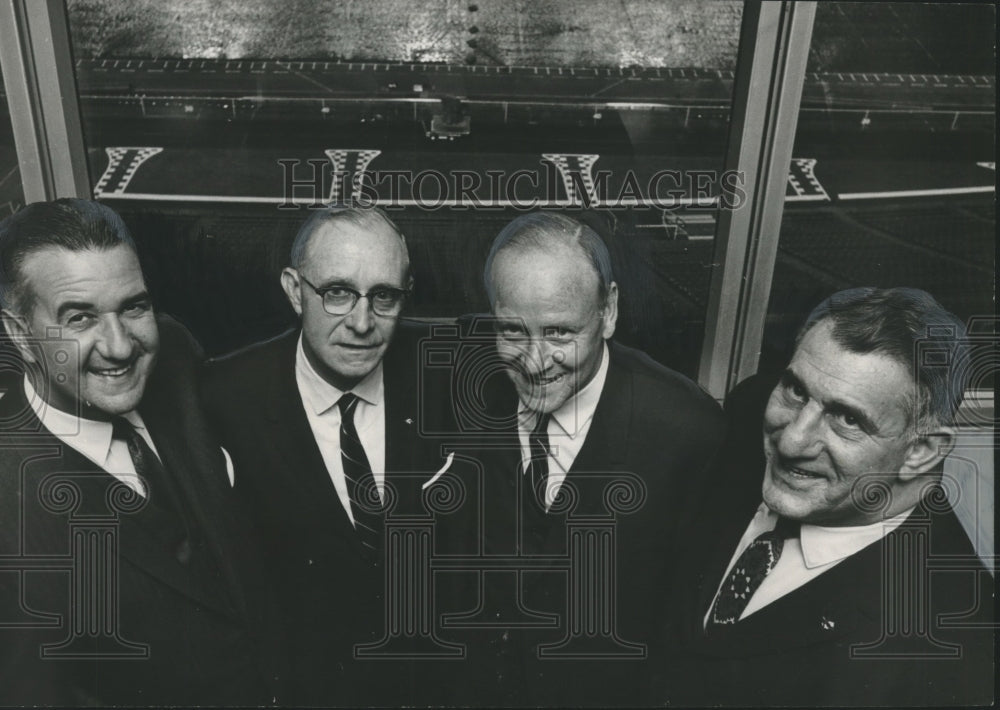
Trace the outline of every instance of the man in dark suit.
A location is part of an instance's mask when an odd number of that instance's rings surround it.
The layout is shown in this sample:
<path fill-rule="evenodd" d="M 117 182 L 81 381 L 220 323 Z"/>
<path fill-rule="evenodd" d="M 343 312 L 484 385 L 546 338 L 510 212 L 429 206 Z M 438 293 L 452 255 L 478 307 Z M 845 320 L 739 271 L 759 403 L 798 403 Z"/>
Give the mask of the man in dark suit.
<path fill-rule="evenodd" d="M 478 530 L 483 558 L 506 559 L 514 571 L 500 569 L 483 574 L 477 584 L 479 615 L 469 619 L 488 626 L 470 652 L 471 665 L 482 670 L 464 702 L 539 705 L 633 705 L 642 701 L 648 674 L 658 672 L 647 663 L 648 611 L 654 609 L 671 573 L 673 548 L 683 530 L 683 515 L 695 482 L 707 472 L 723 436 L 722 410 L 693 382 L 635 350 L 611 341 L 617 320 L 618 291 L 606 246 L 593 229 L 565 215 L 538 212 L 515 219 L 495 239 L 485 265 L 485 282 L 495 321 L 495 358 L 507 377 L 484 377 L 484 367 L 467 369 L 486 384 L 480 394 L 497 429 L 486 432 L 481 454 L 486 470 Z"/>
<path fill-rule="evenodd" d="M 265 543 L 266 570 L 273 582 L 277 606 L 271 636 L 285 682 L 282 703 L 364 705 L 413 701 L 410 675 L 419 675 L 419 664 L 387 665 L 386 661 L 358 659 L 354 647 L 378 642 L 386 631 L 386 515 L 420 505 L 421 483 L 416 474 L 428 479 L 445 463 L 432 441 L 421 435 L 418 342 L 423 329 L 398 318 L 412 284 L 405 240 L 394 224 L 378 209 L 332 207 L 314 213 L 301 227 L 292 246 L 290 265 L 281 273 L 281 283 L 302 327 L 209 364 L 203 392 L 209 414 L 235 468 L 235 491 L 257 524 Z"/>
<path fill-rule="evenodd" d="M 250 633 L 238 562 L 241 555 L 227 501 L 226 469 L 221 451 L 210 439 L 197 409 L 197 346 L 179 323 L 155 317 L 132 240 L 120 218 L 109 208 L 83 199 L 31 204 L 0 224 L 0 291 L 6 335 L 0 411 L 0 704 L 226 704 L 267 702 Z"/>
<path fill-rule="evenodd" d="M 677 652 L 663 662 L 674 674 L 659 698 L 676 703 L 755 705 L 951 705 L 990 703 L 993 685 L 993 584 L 950 506 L 942 486 L 959 488 L 957 482 L 942 480 L 942 460 L 954 446 L 954 421 L 969 364 L 963 325 L 926 293 L 913 289 L 862 288 L 835 294 L 813 311 L 800 333 L 794 355 L 776 386 L 744 383 L 727 399 L 727 413 L 734 417 L 728 472 L 706 499 L 700 526 L 691 530 L 689 553 L 672 606 L 686 613 L 668 632 Z"/>

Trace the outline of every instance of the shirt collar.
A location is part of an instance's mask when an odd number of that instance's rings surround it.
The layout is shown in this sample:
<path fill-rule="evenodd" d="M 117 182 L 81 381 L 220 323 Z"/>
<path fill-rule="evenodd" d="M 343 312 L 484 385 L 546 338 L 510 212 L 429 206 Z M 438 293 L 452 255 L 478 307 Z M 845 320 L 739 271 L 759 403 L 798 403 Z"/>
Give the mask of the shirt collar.
<path fill-rule="evenodd" d="M 297 346 L 295 367 L 297 380 L 302 384 L 301 393 L 305 403 L 316 415 L 320 415 L 334 407 L 345 392 L 332 385 L 319 374 L 306 357 L 303 346 L 302 334 L 300 333 Z M 384 394 L 383 371 L 383 364 L 381 360 L 376 367 L 360 382 L 349 390 L 369 404 L 378 406 L 381 402 Z"/>
<path fill-rule="evenodd" d="M 606 340 L 602 346 L 602 360 L 597 372 L 588 384 L 571 397 L 552 413 L 552 419 L 556 421 L 566 435 L 573 439 L 582 431 L 586 429 L 586 425 L 594 416 L 606 380 L 609 364 L 609 350 Z M 524 428 L 530 431 L 533 427 L 535 416 L 529 412 L 522 401 L 519 405 L 519 418 Z"/>
<path fill-rule="evenodd" d="M 869 525 L 828 527 L 809 524 L 802 524 L 799 537 L 804 563 L 807 568 L 811 569 L 838 561 L 850 556 L 882 538 L 900 526 L 913 511 L 912 507 L 898 515 Z M 778 516 L 762 504 L 761 509 L 769 519 L 770 529 L 776 524 Z"/>
<path fill-rule="evenodd" d="M 65 412 L 47 403 L 39 396 L 26 375 L 24 379 L 24 391 L 27 401 L 42 424 L 47 430 L 95 463 L 103 467 L 110 451 L 113 427 L 110 422 L 91 419 Z M 133 410 L 122 415 L 136 430 L 145 429 L 144 423 L 137 412 Z"/>

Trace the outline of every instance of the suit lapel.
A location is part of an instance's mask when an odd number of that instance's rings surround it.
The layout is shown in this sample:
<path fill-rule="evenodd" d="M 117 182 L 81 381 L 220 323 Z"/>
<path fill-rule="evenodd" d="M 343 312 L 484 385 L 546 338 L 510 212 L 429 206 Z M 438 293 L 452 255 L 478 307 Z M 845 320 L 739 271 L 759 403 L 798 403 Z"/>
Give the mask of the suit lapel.
<path fill-rule="evenodd" d="M 386 366 L 383 371 L 384 375 L 385 431 L 385 483 L 395 491 L 395 500 L 387 515 L 424 515 L 421 492 L 421 483 L 431 477 L 436 470 L 426 470 L 435 461 L 427 447 L 431 446 L 420 438 L 417 416 L 417 402 L 414 390 L 417 380 L 407 381 L 399 375 L 404 374 Z"/>
<path fill-rule="evenodd" d="M 298 332 L 283 340 L 265 406 L 266 435 L 271 437 L 283 469 L 291 473 L 282 480 L 282 485 L 295 486 L 297 498 L 314 504 L 321 500 L 328 514 L 331 532 L 345 538 L 361 555 L 365 553 L 331 480 L 305 412 L 295 377 L 295 356 L 298 340 Z"/>
<path fill-rule="evenodd" d="M 385 417 L 385 462 L 386 474 L 401 472 L 415 472 L 419 464 L 418 447 L 419 442 L 417 416 L 417 388 L 419 384 L 419 378 L 405 358 L 405 344 L 397 342 L 390 348 L 384 361 L 383 374 Z"/>
<path fill-rule="evenodd" d="M 63 473 L 77 479 L 81 502 L 81 513 L 105 517 L 113 512 L 108 506 L 108 492 L 115 483 L 116 478 L 47 431 L 33 413 L 24 397 L 19 381 L 6 386 L 0 409 L 4 412 L 13 411 L 18 413 L 18 430 L 32 433 L 32 443 L 50 445 L 60 452 L 59 456 L 38 463 L 53 474 Z M 219 602 L 214 596 L 206 594 L 187 568 L 165 549 L 162 543 L 144 523 L 141 513 L 117 513 L 117 543 L 121 558 L 183 594 L 215 608 L 219 608 Z M 169 450 L 167 442 L 154 437 L 158 449 L 163 442 L 164 450 Z M 232 613 L 229 607 L 221 607 L 222 612 Z M 187 493 L 185 504 L 193 497 Z"/>
<path fill-rule="evenodd" d="M 703 619 L 714 599 L 718 588 L 739 542 L 755 514 L 760 502 L 751 505 L 732 505 L 726 508 L 729 512 L 711 516 L 710 526 L 702 529 L 702 533 L 696 536 L 709 542 L 704 548 L 704 559 L 694 561 L 704 571 L 699 584 L 691 584 L 689 588 L 691 594 L 688 609 L 693 610 L 689 620 L 692 627 L 691 632 L 696 636 L 701 636 Z"/>
<path fill-rule="evenodd" d="M 614 350 L 609 343 L 609 363 L 607 375 L 587 436 L 566 477 L 565 483 L 576 487 L 579 492 L 577 513 L 603 515 L 603 489 L 608 482 L 607 474 L 625 470 L 633 402 L 632 382 L 627 372 L 619 366 L 613 354 Z M 546 513 L 547 523 L 543 546 L 544 550 L 564 550 L 566 545 L 567 525 L 567 514 Z"/>
<path fill-rule="evenodd" d="M 880 599 L 856 592 L 858 580 L 880 579 L 884 539 L 875 542 L 799 587 L 731 626 L 714 627 L 711 633 L 705 633 L 702 623 L 738 543 L 760 502 L 753 506 L 733 504 L 723 506 L 713 520 L 733 520 L 726 530 L 716 530 L 712 539 L 718 541 L 708 550 L 705 577 L 690 586 L 699 588 L 693 614 L 686 620 L 685 634 L 708 655 L 735 657 L 759 654 L 762 648 L 796 648 L 848 638 L 858 639 L 858 625 L 877 622 L 880 614 Z M 701 535 L 712 535 L 711 530 L 704 530 Z"/>
<path fill-rule="evenodd" d="M 420 401 L 423 380 L 419 356 L 420 337 L 424 335 L 424 330 L 401 322 L 394 342 L 387 352 L 383 368 L 385 415 L 385 478 L 394 488 L 398 496 L 393 510 L 397 514 L 424 514 L 421 484 L 432 477 L 446 461 L 439 443 L 433 436 L 426 437 L 420 433 L 423 426 L 434 426 L 421 419 L 422 413 L 435 403 Z"/>
<path fill-rule="evenodd" d="M 232 609 L 224 605 L 220 607 L 220 602 L 214 595 L 206 594 L 192 573 L 164 548 L 162 541 L 143 523 L 141 512 L 137 514 L 125 513 L 117 515 L 117 542 L 121 558 L 183 594 L 227 613 L 232 613 Z M 55 471 L 75 475 L 92 475 L 95 486 L 91 487 L 84 482 L 81 488 L 85 491 L 89 489 L 94 498 L 99 497 L 109 500 L 105 493 L 114 484 L 115 478 L 75 450 L 52 436 L 51 442 L 62 449 L 62 456 L 47 465 Z M 92 499 L 87 507 L 92 507 L 96 504 Z M 107 510 L 105 503 L 103 509 Z"/>
<path fill-rule="evenodd" d="M 899 549 L 900 536 L 909 536 L 914 528 L 923 529 L 929 518 L 931 527 L 927 532 L 927 539 L 932 545 L 941 544 L 941 550 L 948 550 L 953 537 L 948 531 L 950 513 L 943 515 L 932 514 L 922 502 L 901 526 L 794 590 L 735 624 L 707 634 L 697 633 L 695 644 L 706 654 L 718 657 L 748 657 L 761 654 L 761 649 L 783 650 L 839 642 L 862 645 L 884 642 L 889 620 L 883 616 L 897 614 L 915 602 L 904 586 L 886 586 L 887 575 L 898 582 L 910 578 L 921 563 Z M 911 550 L 910 555 L 934 555 L 938 550 Z M 894 565 L 890 571 L 882 568 L 887 561 Z M 968 544 L 965 538 L 961 536 L 959 542 L 963 548 Z"/>
<path fill-rule="evenodd" d="M 878 579 L 882 545 L 880 540 L 798 588 L 731 626 L 719 627 L 701 636 L 701 649 L 710 655 L 725 657 L 759 656 L 762 649 L 794 649 L 847 638 L 859 641 L 874 640 L 858 638 L 858 625 L 878 621 L 878 601 L 856 593 L 858 580 Z"/>
<path fill-rule="evenodd" d="M 572 479 L 573 472 L 590 472 L 605 473 L 624 470 L 629 442 L 630 422 L 633 410 L 633 384 L 628 372 L 617 363 L 613 344 L 609 344 L 610 361 L 606 378 L 586 439 L 570 470 L 568 478 Z"/>
<path fill-rule="evenodd" d="M 484 431 L 478 443 L 478 453 L 484 469 L 478 518 L 480 527 L 478 534 L 485 554 L 512 555 L 517 548 L 518 536 L 523 534 L 517 486 L 523 483 L 524 476 L 521 469 L 521 453 L 517 427 L 518 396 L 506 374 L 487 379 L 482 394 L 485 405 L 484 416 L 489 421 L 506 423 L 503 427 Z"/>
<path fill-rule="evenodd" d="M 225 542 L 231 534 L 232 526 L 226 503 L 220 499 L 212 485 L 214 480 L 211 460 L 196 460 L 196 456 L 209 454 L 199 447 L 191 449 L 191 442 L 184 440 L 174 423 L 165 420 L 158 408 L 146 406 L 143 410 L 143 416 L 167 472 L 177 489 L 183 510 L 179 511 L 193 528 L 192 534 L 200 536 L 213 560 L 225 576 L 227 589 L 239 607 L 243 606 L 239 582 L 230 560 L 225 552 Z M 203 598 L 216 600 L 214 606 L 230 612 L 234 611 L 231 607 L 219 606 L 222 601 L 212 594 L 205 594 Z"/>

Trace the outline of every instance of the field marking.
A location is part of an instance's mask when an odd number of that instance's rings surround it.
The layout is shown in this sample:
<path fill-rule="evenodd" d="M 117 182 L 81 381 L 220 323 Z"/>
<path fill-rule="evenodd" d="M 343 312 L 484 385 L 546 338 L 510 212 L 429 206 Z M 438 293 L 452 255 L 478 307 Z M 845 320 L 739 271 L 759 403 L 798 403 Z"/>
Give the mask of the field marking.
<path fill-rule="evenodd" d="M 382 153 L 380 149 L 328 149 L 324 152 L 334 166 L 334 175 L 344 177 L 343 183 L 345 187 L 360 184 L 363 180 L 368 166 L 373 159 Z M 332 179 L 331 188 L 328 200 L 332 203 L 339 203 L 341 199 L 340 191 L 341 185 L 341 179 Z M 348 160 L 350 160 L 352 170 L 348 171 Z M 345 179 L 350 175 L 351 180 Z"/>
<path fill-rule="evenodd" d="M 818 200 L 829 200 L 828 194 L 816 177 L 814 170 L 817 163 L 816 159 L 800 159 L 791 160 L 788 177 L 788 184 L 794 192 L 796 197 L 811 197 Z"/>
<path fill-rule="evenodd" d="M 146 160 L 164 151 L 162 147 L 106 147 L 105 151 L 108 157 L 108 164 L 95 188 L 95 193 L 99 192 L 104 195 L 109 196 L 123 193 L 139 168 Z M 104 189 L 108 184 L 111 178 L 123 164 L 126 157 L 130 160 L 124 171 L 110 191 Z"/>
<path fill-rule="evenodd" d="M 926 189 L 880 192 L 841 193 L 838 197 L 842 200 L 863 199 L 871 199 L 905 197 L 932 196 L 966 194 L 990 193 L 995 191 L 995 186 L 979 186 L 973 187 Z"/>
<path fill-rule="evenodd" d="M 543 153 L 542 158 L 556 166 L 563 181 L 564 190 L 571 201 L 577 202 L 577 191 L 573 176 L 577 176 L 588 198 L 589 203 L 593 204 L 599 201 L 593 174 L 593 165 L 600 158 L 599 154 L 573 154 Z"/>
<path fill-rule="evenodd" d="M 823 194 L 797 194 L 795 195 L 789 195 L 784 198 L 786 202 L 795 202 L 818 201 L 830 201 L 829 195 Z"/>

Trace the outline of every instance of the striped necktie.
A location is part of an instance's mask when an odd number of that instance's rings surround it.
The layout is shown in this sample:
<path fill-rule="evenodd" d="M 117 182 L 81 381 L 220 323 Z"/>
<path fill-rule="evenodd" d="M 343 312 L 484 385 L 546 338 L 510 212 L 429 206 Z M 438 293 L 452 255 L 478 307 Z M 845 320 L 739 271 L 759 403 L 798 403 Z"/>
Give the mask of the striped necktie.
<path fill-rule="evenodd" d="M 548 457 L 550 449 L 547 429 L 551 414 L 540 414 L 533 429 L 528 435 L 530 459 L 527 466 L 528 480 L 530 484 L 529 495 L 535 500 L 540 502 L 542 511 L 546 510 L 545 499 L 549 469 Z"/>
<path fill-rule="evenodd" d="M 527 476 L 523 499 L 529 510 L 540 511 L 544 516 L 545 510 L 545 493 L 549 477 L 549 435 L 548 428 L 551 415 L 547 414 L 539 414 L 535 424 L 535 428 L 528 432 L 528 452 L 531 457 L 524 469 Z"/>
<path fill-rule="evenodd" d="M 384 508 L 378 493 L 375 479 L 354 423 L 354 415 L 359 399 L 355 394 L 348 392 L 339 399 L 337 404 L 341 412 L 340 441 L 342 463 L 346 479 L 348 495 L 355 524 L 355 529 L 361 542 L 373 556 L 377 556 L 383 548 L 384 528 Z"/>

